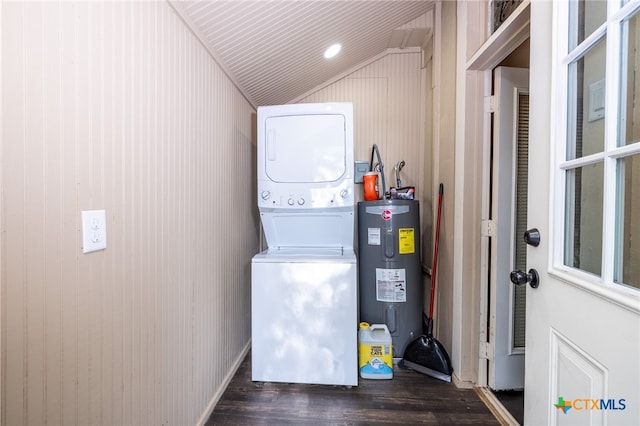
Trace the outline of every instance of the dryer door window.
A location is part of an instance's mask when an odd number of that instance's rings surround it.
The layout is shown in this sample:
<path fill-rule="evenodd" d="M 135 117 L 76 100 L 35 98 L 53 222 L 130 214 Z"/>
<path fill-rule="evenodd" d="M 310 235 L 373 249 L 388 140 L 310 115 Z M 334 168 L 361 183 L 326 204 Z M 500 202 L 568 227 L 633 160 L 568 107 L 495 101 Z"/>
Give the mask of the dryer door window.
<path fill-rule="evenodd" d="M 337 114 L 324 114 L 322 115 L 298 115 L 271 117 L 266 119 L 265 126 L 266 141 L 265 164 L 266 175 L 274 182 L 287 183 L 312 183 L 333 182 L 342 178 L 346 171 L 346 147 L 345 116 Z"/>

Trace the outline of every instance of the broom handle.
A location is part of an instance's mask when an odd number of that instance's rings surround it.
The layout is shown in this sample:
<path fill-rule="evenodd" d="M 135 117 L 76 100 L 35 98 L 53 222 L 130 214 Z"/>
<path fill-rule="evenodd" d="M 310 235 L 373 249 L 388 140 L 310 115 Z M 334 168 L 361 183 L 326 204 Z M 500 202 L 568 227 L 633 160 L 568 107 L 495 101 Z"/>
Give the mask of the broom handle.
<path fill-rule="evenodd" d="M 443 195 L 443 185 L 444 184 L 440 183 L 439 188 L 438 207 L 437 216 L 436 231 L 434 252 L 431 282 L 430 307 L 429 305 L 429 319 L 433 318 L 434 301 L 437 269 L 438 251 L 439 244 L 440 226 L 441 214 Z"/>

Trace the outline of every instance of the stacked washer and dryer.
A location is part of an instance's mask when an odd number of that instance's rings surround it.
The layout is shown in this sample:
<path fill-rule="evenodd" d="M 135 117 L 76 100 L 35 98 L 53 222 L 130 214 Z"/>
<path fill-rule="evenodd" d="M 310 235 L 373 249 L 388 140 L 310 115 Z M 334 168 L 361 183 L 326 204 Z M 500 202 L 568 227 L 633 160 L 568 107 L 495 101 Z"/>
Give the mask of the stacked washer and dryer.
<path fill-rule="evenodd" d="M 358 382 L 358 321 L 388 325 L 393 341 L 393 358 L 400 358 L 408 344 L 422 333 L 422 284 L 420 260 L 419 204 L 412 200 L 386 199 L 358 202 L 358 263 L 354 252 L 355 218 L 353 109 L 352 103 L 320 103 L 269 106 L 259 107 L 257 113 L 257 195 L 259 212 L 268 248 L 252 258 L 251 310 L 252 314 L 252 380 L 257 381 L 357 386 Z"/>
<path fill-rule="evenodd" d="M 351 103 L 324 103 L 320 104 L 297 104 L 259 107 L 257 113 L 257 146 L 258 207 L 268 248 L 252 258 L 252 380 L 259 381 L 342 385 L 358 385 L 357 338 L 358 310 L 358 271 L 354 246 L 354 173 L 353 108 Z"/>

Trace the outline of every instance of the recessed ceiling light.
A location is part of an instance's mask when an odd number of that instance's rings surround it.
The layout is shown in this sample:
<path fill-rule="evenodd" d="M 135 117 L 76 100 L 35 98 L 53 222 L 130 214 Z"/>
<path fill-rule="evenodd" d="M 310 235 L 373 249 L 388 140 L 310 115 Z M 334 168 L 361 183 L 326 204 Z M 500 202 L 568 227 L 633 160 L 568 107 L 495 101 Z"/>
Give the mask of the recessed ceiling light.
<path fill-rule="evenodd" d="M 333 57 L 339 53 L 341 49 L 341 44 L 337 43 L 332 45 L 325 51 L 324 56 L 327 60 Z"/>

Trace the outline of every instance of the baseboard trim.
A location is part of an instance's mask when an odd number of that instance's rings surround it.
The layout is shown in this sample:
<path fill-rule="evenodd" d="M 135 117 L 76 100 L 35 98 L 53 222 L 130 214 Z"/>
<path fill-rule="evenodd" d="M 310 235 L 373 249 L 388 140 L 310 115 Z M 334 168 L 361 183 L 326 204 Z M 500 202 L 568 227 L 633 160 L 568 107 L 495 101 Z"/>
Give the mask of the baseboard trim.
<path fill-rule="evenodd" d="M 224 392 L 231 381 L 251 348 L 251 340 L 249 340 L 234 363 L 230 370 L 208 404 L 204 412 L 201 416 L 196 424 L 197 426 L 201 426 L 205 424 L 211 415 L 217 403 L 224 393 Z"/>
<path fill-rule="evenodd" d="M 452 376 L 452 381 L 454 385 L 458 388 L 465 389 L 470 389 L 475 388 L 474 384 L 469 381 L 465 381 L 461 380 L 453 371 Z"/>

